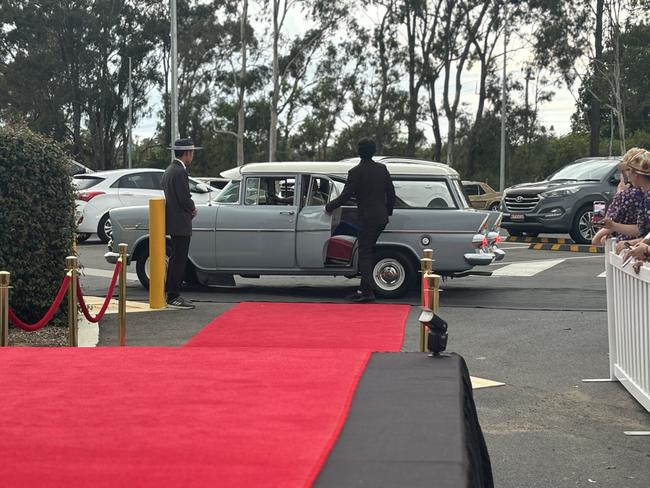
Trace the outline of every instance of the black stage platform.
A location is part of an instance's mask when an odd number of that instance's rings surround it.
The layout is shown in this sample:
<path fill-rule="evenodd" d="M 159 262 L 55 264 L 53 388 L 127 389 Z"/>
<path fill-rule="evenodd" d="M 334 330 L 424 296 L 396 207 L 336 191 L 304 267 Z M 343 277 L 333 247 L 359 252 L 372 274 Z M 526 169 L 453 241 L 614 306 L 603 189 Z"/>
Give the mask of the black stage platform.
<path fill-rule="evenodd" d="M 492 488 L 493 484 L 489 457 L 476 414 L 469 375 L 463 357 L 453 354 L 434 359 L 422 353 L 376 353 L 372 357 L 358 387 L 349 416 L 339 438 L 314 486 L 322 488 L 372 487 L 447 488 Z"/>

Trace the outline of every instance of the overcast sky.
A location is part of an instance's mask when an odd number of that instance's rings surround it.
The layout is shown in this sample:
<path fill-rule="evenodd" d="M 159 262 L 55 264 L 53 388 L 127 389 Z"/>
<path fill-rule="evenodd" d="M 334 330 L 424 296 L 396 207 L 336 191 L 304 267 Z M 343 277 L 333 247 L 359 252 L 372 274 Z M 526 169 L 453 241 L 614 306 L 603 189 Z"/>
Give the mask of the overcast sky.
<path fill-rule="evenodd" d="M 539 107 L 539 122 L 548 128 L 552 127 L 557 135 L 563 135 L 571 132 L 570 119 L 575 109 L 575 100 L 572 92 L 577 94 L 577 85 L 570 90 L 565 85 L 551 88 L 556 93 L 552 100 Z M 531 50 L 526 47 L 531 41 L 524 36 L 511 36 L 508 46 L 508 58 L 507 67 L 509 75 L 523 81 L 524 76 L 522 69 L 526 62 L 532 58 Z M 156 115 L 160 109 L 161 96 L 159 92 L 151 92 L 149 102 L 153 116 L 142 119 L 133 130 L 134 138 L 152 137 L 158 121 Z M 470 112 L 474 112 L 477 101 L 477 97 L 479 74 L 479 69 L 476 65 L 472 70 L 465 73 L 462 79 L 463 85 L 461 99 L 461 104 L 465 104 Z M 285 31 L 288 35 L 304 30 L 309 27 L 303 16 L 293 14 L 288 17 Z M 377 11 L 366 11 L 359 18 L 362 24 L 375 25 L 379 22 L 381 13 Z M 441 130 L 444 138 L 447 131 L 446 119 L 441 117 Z M 500 77 L 502 68 L 502 56 L 498 61 L 499 66 L 498 71 Z M 430 130 L 426 130 L 429 141 L 433 140 Z M 404 85 L 406 89 L 407 76 L 405 72 Z M 441 87 L 438 93 L 443 93 Z M 252 18 L 256 13 L 251 13 Z"/>

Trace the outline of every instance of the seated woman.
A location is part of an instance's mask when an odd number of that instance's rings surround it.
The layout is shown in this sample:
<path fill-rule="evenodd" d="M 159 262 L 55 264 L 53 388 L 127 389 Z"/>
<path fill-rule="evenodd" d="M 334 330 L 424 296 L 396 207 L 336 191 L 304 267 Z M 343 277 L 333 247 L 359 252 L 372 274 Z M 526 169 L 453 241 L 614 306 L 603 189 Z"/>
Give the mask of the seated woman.
<path fill-rule="evenodd" d="M 650 188 L 650 177 L 635 170 L 630 164 L 647 151 L 639 148 L 633 148 L 626 152 L 619 165 L 622 183 L 629 178 L 630 186 L 626 188 L 620 185 L 607 210 L 606 216 L 603 222 L 604 228 L 598 231 L 592 239 L 592 245 L 603 245 L 605 240 L 612 234 L 616 233 L 619 241 L 624 241 L 633 239 L 640 235 L 647 224 L 645 222 L 645 199 L 646 193 Z"/>

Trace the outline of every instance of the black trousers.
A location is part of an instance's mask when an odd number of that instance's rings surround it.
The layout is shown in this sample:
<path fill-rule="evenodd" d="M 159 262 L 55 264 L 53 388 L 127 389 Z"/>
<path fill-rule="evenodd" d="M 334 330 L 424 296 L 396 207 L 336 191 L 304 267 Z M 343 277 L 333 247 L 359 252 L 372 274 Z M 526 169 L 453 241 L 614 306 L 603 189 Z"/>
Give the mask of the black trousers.
<path fill-rule="evenodd" d="M 166 282 L 167 301 L 172 300 L 180 295 L 180 288 L 184 279 L 191 236 L 171 236 L 171 255 L 168 266 Z"/>
<path fill-rule="evenodd" d="M 374 295 L 372 272 L 374 264 L 374 256 L 373 249 L 380 235 L 386 226 L 386 224 L 376 225 L 362 225 L 358 237 L 359 268 L 361 276 L 361 280 L 360 289 L 363 294 Z"/>

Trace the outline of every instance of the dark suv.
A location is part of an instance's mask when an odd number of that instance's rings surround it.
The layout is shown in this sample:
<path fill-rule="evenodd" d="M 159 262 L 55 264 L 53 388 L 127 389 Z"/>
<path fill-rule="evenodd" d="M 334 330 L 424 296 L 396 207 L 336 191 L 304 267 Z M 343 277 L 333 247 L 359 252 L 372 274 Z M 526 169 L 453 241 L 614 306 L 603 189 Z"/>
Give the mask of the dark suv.
<path fill-rule="evenodd" d="M 593 201 L 610 201 L 619 182 L 617 167 L 620 158 L 581 158 L 560 169 L 543 181 L 516 185 L 506 189 L 502 200 L 503 220 L 502 226 L 512 235 L 537 235 L 541 233 L 569 233 L 575 242 L 583 244 L 590 243 L 594 233 L 591 217 L 593 212 Z"/>

